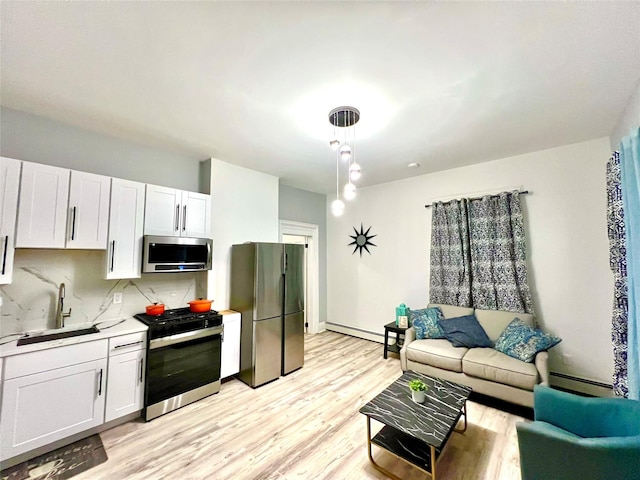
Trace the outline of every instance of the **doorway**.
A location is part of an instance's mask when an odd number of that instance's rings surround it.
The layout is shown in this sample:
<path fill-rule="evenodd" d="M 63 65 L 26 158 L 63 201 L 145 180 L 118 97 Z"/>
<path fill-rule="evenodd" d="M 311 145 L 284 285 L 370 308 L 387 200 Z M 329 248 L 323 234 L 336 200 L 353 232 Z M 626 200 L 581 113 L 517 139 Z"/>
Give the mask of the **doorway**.
<path fill-rule="evenodd" d="M 280 220 L 280 237 L 282 242 L 287 243 L 301 244 L 306 246 L 305 251 L 305 332 L 312 333 L 319 333 L 319 263 L 318 240 L 318 225 L 289 221 Z"/>

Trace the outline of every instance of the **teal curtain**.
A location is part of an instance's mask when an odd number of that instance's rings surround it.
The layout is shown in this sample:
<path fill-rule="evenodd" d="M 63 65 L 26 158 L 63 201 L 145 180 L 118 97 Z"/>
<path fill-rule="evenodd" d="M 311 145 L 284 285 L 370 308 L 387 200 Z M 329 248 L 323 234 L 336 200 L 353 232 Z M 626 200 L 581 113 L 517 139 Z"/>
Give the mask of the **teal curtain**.
<path fill-rule="evenodd" d="M 628 339 L 627 366 L 629 398 L 640 399 L 640 274 L 640 127 L 622 140 L 620 147 L 620 160 L 621 182 L 625 221 L 625 229 L 628 293 Z"/>

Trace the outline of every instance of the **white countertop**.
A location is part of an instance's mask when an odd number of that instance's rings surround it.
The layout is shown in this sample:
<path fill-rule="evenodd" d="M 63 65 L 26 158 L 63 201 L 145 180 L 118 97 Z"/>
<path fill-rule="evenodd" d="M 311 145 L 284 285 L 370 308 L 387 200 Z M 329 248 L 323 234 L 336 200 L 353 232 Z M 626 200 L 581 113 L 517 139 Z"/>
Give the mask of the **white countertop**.
<path fill-rule="evenodd" d="M 101 331 L 95 333 L 25 345 L 17 346 L 17 341 L 25 333 L 16 333 L 15 337 L 7 335 L 3 340 L 0 340 L 0 358 L 63 346 L 104 339 L 122 335 L 146 331 L 148 328 L 145 324 L 131 317 L 124 317 L 124 318 L 100 321 L 90 324 L 75 325 L 55 330 L 48 330 L 36 333 L 53 333 L 88 328 L 94 325 Z M 33 335 L 37 332 L 29 332 Z"/>

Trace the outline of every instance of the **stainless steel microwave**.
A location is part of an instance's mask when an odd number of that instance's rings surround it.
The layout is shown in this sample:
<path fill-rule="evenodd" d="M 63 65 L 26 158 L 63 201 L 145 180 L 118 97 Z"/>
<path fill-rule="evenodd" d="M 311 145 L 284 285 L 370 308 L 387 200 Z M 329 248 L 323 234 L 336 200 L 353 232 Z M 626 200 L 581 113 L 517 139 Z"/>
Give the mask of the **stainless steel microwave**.
<path fill-rule="evenodd" d="M 142 273 L 165 273 L 210 270 L 212 262 L 212 240 L 207 238 L 174 237 L 166 236 L 145 235 L 143 245 L 143 256 Z"/>

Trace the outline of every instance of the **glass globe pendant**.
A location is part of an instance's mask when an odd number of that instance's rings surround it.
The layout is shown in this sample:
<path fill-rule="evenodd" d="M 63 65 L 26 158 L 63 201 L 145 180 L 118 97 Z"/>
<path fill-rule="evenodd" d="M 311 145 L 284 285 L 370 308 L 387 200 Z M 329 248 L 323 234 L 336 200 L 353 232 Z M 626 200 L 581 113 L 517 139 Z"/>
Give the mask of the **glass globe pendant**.
<path fill-rule="evenodd" d="M 349 167 L 349 177 L 351 181 L 355 181 L 359 179 L 361 176 L 361 168 L 359 164 L 355 162 Z"/>
<path fill-rule="evenodd" d="M 332 214 L 337 217 L 341 216 L 344 213 L 345 205 L 343 201 L 339 199 L 337 199 L 332 202 L 331 206 Z"/>
<path fill-rule="evenodd" d="M 350 182 L 345 185 L 343 192 L 343 195 L 346 200 L 351 200 L 355 198 L 356 196 L 356 188 L 354 184 Z"/>
<path fill-rule="evenodd" d="M 334 151 L 337 151 L 340 145 L 340 144 L 339 140 L 334 138 L 329 143 L 330 148 Z"/>
<path fill-rule="evenodd" d="M 352 150 L 350 146 L 348 145 L 342 145 L 344 146 L 340 147 L 339 153 L 340 157 L 343 161 L 348 161 L 351 157 Z"/>

